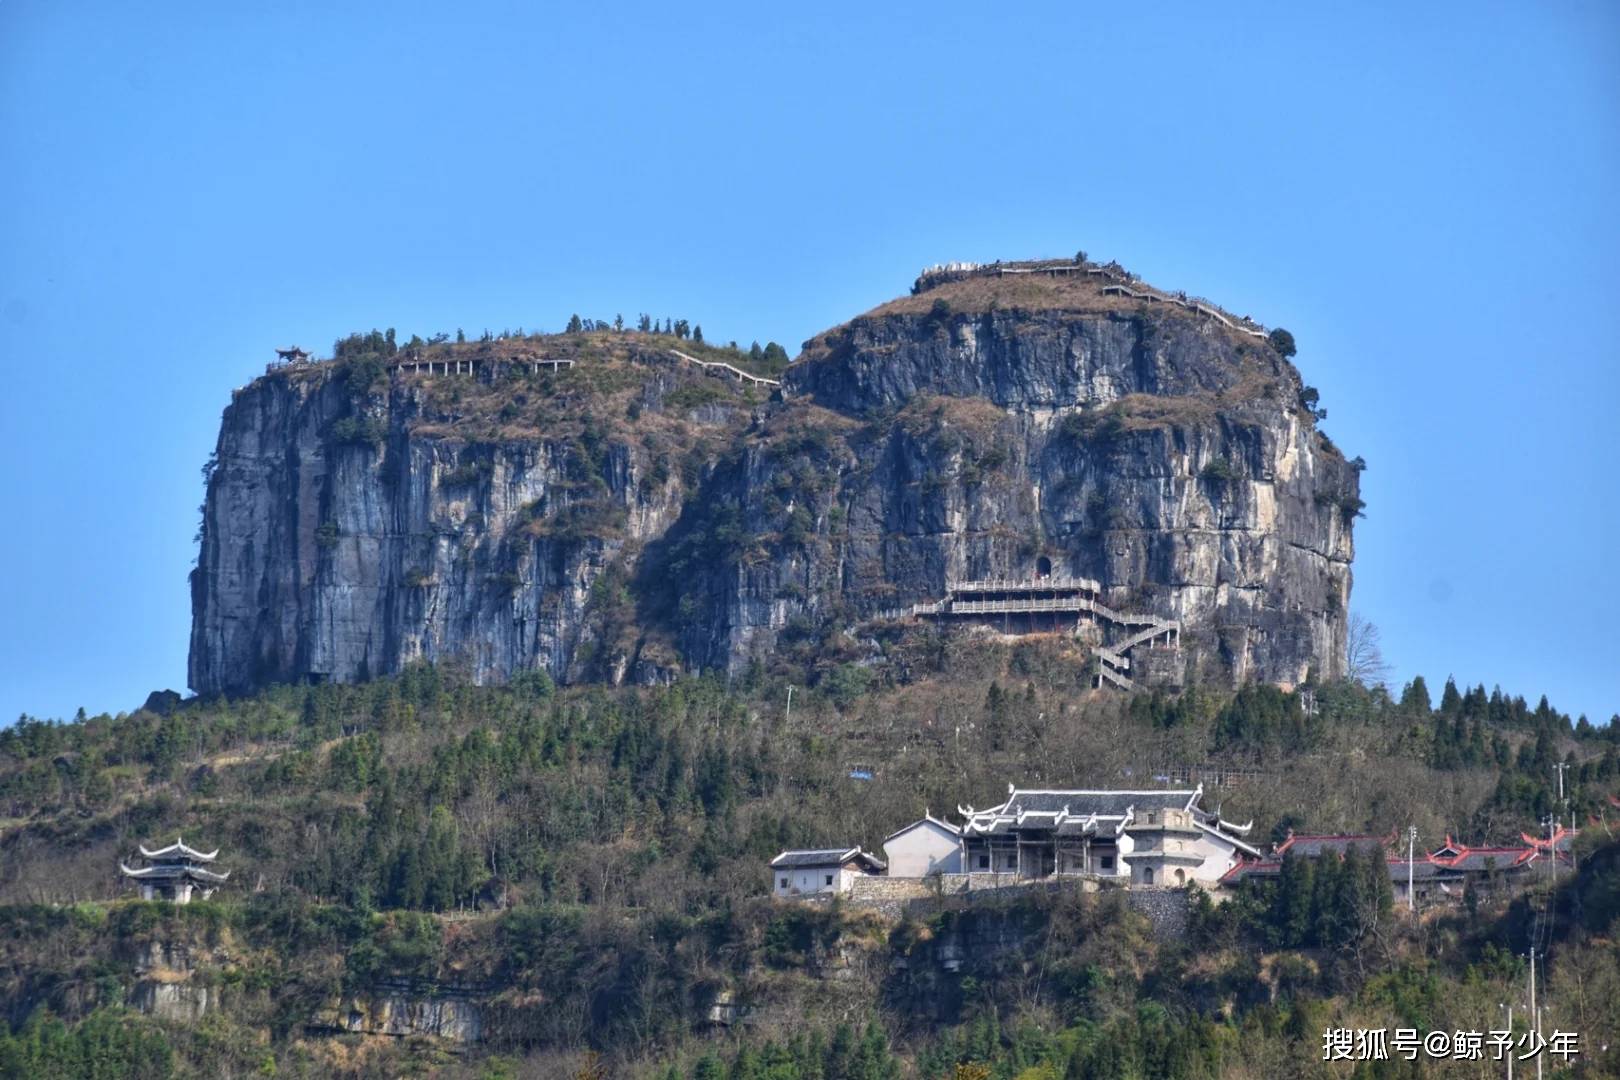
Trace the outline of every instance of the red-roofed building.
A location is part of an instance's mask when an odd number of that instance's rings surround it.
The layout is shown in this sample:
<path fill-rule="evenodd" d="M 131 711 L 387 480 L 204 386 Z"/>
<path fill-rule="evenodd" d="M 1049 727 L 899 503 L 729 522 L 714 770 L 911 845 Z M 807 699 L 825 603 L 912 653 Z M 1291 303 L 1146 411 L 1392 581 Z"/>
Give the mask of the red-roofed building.
<path fill-rule="evenodd" d="M 1547 865 L 1551 857 L 1565 862 L 1575 831 L 1560 828 L 1549 838 L 1535 838 L 1523 833 L 1521 846 L 1468 846 L 1447 835 L 1444 844 L 1408 863 L 1397 847 L 1397 835 L 1349 834 L 1291 834 L 1264 857 L 1240 862 L 1221 877 L 1220 885 L 1235 888 L 1245 881 L 1276 879 L 1288 854 L 1310 859 L 1330 856 L 1342 859 L 1350 849 L 1383 851 L 1398 904 L 1406 904 L 1409 881 L 1419 903 L 1456 902 L 1471 888 L 1486 896 L 1528 885 L 1536 868 Z"/>

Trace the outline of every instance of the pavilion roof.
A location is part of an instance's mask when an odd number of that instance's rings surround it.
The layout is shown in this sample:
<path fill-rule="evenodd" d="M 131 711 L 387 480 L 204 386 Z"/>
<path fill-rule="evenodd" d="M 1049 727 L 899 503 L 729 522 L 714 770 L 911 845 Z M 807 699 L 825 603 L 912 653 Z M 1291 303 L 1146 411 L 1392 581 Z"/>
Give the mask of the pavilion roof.
<path fill-rule="evenodd" d="M 1541 854 L 1534 847 L 1494 847 L 1464 848 L 1457 854 L 1449 857 L 1430 856 L 1430 861 L 1437 865 L 1465 871 L 1486 871 L 1494 868 L 1504 870 L 1525 865 Z"/>
<path fill-rule="evenodd" d="M 1556 829 L 1552 837 L 1537 837 L 1527 833 L 1521 833 L 1521 838 L 1527 845 L 1542 850 L 1567 851 L 1580 831 L 1560 825 Z"/>
<path fill-rule="evenodd" d="M 218 849 L 205 853 L 191 848 L 184 844 L 183 839 L 177 837 L 176 843 L 151 851 L 143 845 L 139 845 L 140 854 L 149 859 L 170 860 L 183 858 L 201 862 L 211 862 L 218 856 Z"/>
<path fill-rule="evenodd" d="M 132 869 L 120 862 L 120 869 L 128 877 L 145 880 L 167 880 L 188 879 L 210 883 L 222 883 L 228 879 L 230 871 L 214 872 L 199 867 L 169 863 L 137 869 Z"/>
<path fill-rule="evenodd" d="M 1198 827 L 1233 844 L 1257 858 L 1261 853 L 1240 840 L 1253 825 L 1231 825 L 1197 804 L 1203 793 L 1202 784 L 1190 789 L 1021 789 L 1009 784 L 1007 799 L 1002 804 L 980 811 L 970 806 L 957 808 L 966 820 L 961 830 L 964 835 L 993 836 L 1022 832 L 1052 833 L 1062 837 L 1117 837 L 1142 814 L 1170 809 L 1189 811 Z"/>
<path fill-rule="evenodd" d="M 957 808 L 967 821 L 962 830 L 966 833 L 1003 832 L 1013 828 L 1050 830 L 1059 828 L 1066 823 L 1094 821 L 1096 826 L 1085 831 L 1117 833 L 1125 821 L 1135 813 L 1169 808 L 1193 810 L 1202 789 L 1113 790 L 1109 789 L 1019 789 L 1009 784 L 1008 798 L 1001 804 L 980 811 L 970 806 Z"/>

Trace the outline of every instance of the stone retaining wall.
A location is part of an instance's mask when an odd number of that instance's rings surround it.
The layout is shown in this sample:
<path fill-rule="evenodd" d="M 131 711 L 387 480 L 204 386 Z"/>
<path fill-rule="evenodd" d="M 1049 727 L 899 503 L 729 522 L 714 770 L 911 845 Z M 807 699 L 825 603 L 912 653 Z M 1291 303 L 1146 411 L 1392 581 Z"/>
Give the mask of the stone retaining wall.
<path fill-rule="evenodd" d="M 1180 939 L 1186 936 L 1191 906 L 1197 893 L 1190 889 L 1146 888 L 1137 887 L 1126 890 L 1127 904 L 1135 911 L 1145 916 L 1152 925 L 1156 936 Z"/>
<path fill-rule="evenodd" d="M 849 905 L 893 918 L 930 915 L 948 907 L 1011 899 L 1041 891 L 1049 892 L 1067 889 L 1095 893 L 1105 888 L 1122 890 L 1130 907 L 1150 920 L 1156 934 L 1176 938 L 1185 936 L 1194 890 L 1130 886 L 1123 881 L 1085 876 L 1064 876 L 1031 880 L 1005 874 L 971 873 L 918 878 L 857 877 L 844 898 Z"/>

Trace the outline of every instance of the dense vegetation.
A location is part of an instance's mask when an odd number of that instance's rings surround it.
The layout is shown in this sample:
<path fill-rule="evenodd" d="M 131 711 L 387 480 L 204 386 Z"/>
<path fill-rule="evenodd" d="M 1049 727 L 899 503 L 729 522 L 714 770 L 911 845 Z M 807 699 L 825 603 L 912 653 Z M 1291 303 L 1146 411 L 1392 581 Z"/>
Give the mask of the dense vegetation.
<path fill-rule="evenodd" d="M 684 319 L 665 318 L 662 323 L 643 313 L 633 327 L 620 315 L 611 320 L 583 319 L 576 314 L 566 323 L 565 336 L 609 335 L 646 344 L 659 344 L 661 338 L 702 359 L 723 361 L 760 376 L 778 378 L 792 359 L 783 346 L 772 340 L 762 346 L 756 340 L 745 349 L 734 340 L 723 344 L 705 340 L 701 326 Z M 416 334 L 403 344 L 397 342 L 395 328 L 352 333 L 334 343 L 331 358 L 366 376 L 380 375 L 383 363 L 404 352 L 418 359 L 436 359 L 453 355 L 451 334 L 440 332 L 425 339 Z M 470 344 L 479 345 L 554 342 L 558 339 L 538 331 L 519 329 L 486 330 Z M 454 337 L 454 345 L 469 345 L 465 332 L 458 329 Z"/>
<path fill-rule="evenodd" d="M 184 703 L 161 694 L 135 713 L 52 723 L 25 717 L 0 735 L 0 989 L 10 1026 L 0 1045 L 3 1075 L 387 1075 L 431 1069 L 472 1076 L 1021 1077 L 1273 1075 L 1317 1069 L 1324 1025 L 1481 1026 L 1519 984 L 1532 931 L 1553 951 L 1544 979 L 1560 1024 L 1614 1038 L 1620 862 L 1602 827 L 1588 827 L 1581 870 L 1547 894 L 1436 913 L 1417 923 L 1390 909 L 1387 879 L 1373 860 L 1288 868 L 1284 879 L 1197 914 L 1186 940 L 1161 938 L 1112 898 L 1068 894 L 896 922 L 857 912 L 781 907 L 766 899 L 765 861 L 786 845 L 877 843 L 925 809 L 989 803 L 1008 783 L 1117 784 L 1174 767 L 1243 769 L 1243 784 L 1207 790 L 1227 818 L 1254 818 L 1261 839 L 1289 830 L 1387 833 L 1414 823 L 1431 847 L 1448 831 L 1476 842 L 1513 839 L 1557 811 L 1557 762 L 1576 818 L 1612 816 L 1620 769 L 1616 730 L 1480 687 L 1447 686 L 1437 706 L 1420 680 L 1397 697 L 1351 684 L 1113 697 L 1085 692 L 1086 667 L 1058 641 L 1002 646 L 927 633 L 886 636 L 878 667 L 839 663 L 834 643 L 813 643 L 729 686 L 708 678 L 656 689 L 556 688 L 540 674 L 499 689 L 470 686 L 452 670 L 422 667 L 366 686 L 279 687 L 247 700 Z M 220 848 L 233 880 L 213 901 L 182 910 L 128 901 L 116 860 L 173 835 Z M 484 1036 L 471 1055 L 447 1055 L 440 1041 L 333 1034 L 334 1014 L 377 994 L 477 1002 Z M 178 946 L 215 1003 L 200 1022 L 145 1014 Z M 956 975 L 943 972 L 932 949 L 977 935 L 999 942 Z M 716 1002 L 736 1003 L 747 1022 L 715 1025 Z"/>

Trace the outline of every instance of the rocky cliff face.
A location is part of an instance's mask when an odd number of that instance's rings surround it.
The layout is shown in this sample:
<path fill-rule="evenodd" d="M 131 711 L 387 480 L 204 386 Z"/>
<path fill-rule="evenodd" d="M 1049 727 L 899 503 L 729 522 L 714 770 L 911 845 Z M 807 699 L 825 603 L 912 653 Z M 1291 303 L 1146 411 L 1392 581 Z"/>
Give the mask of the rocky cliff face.
<path fill-rule="evenodd" d="M 1293 682 L 1342 670 L 1358 475 L 1302 408 L 1299 373 L 1266 342 L 1190 309 L 1104 291 L 1107 279 L 969 276 L 921 289 L 811 340 L 773 398 L 698 372 L 644 335 L 585 335 L 444 349 L 472 374 L 415 374 L 349 362 L 276 372 L 240 391 L 227 410 L 209 484 L 194 601 L 191 686 L 204 694 L 299 678 L 353 680 L 394 671 L 416 657 L 463 664 L 482 682 L 540 667 L 559 679 L 651 680 L 709 666 L 732 670 L 856 622 L 941 597 L 949 580 L 1054 572 L 1097 579 L 1108 604 L 1182 620 L 1185 662 L 1212 677 Z M 523 349 L 577 360 L 554 375 L 523 366 Z"/>
<path fill-rule="evenodd" d="M 190 683 L 200 693 L 235 691 L 274 681 L 354 681 L 391 672 L 416 659 L 462 664 L 481 683 L 539 668 L 560 679 L 654 677 L 679 659 L 638 634 L 622 642 L 629 608 L 622 577 L 644 542 L 663 533 L 679 514 L 716 441 L 748 417 L 748 402 L 736 394 L 706 395 L 666 357 L 627 357 L 572 342 L 581 363 L 571 371 L 543 374 L 495 362 L 512 349 L 488 346 L 476 375 L 402 374 L 362 363 L 282 369 L 237 392 L 227 411 L 209 476 L 201 552 L 194 576 Z M 701 404 L 662 412 L 667 393 L 685 387 Z"/>

